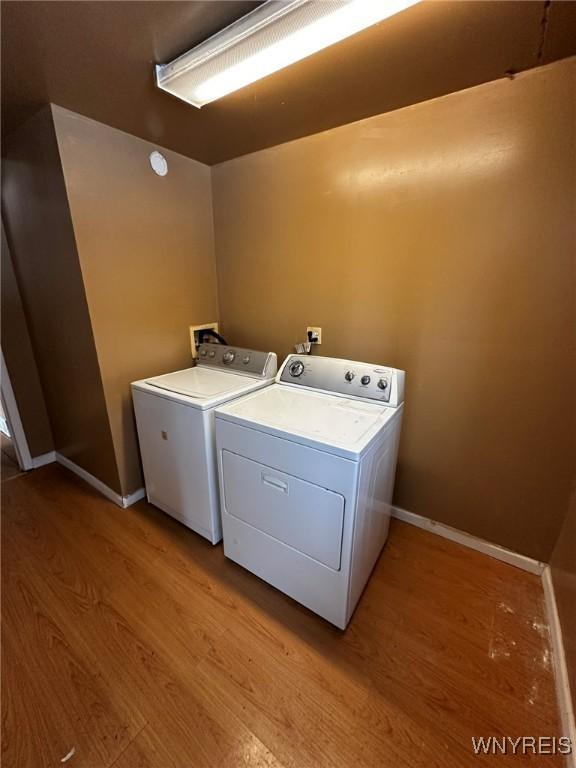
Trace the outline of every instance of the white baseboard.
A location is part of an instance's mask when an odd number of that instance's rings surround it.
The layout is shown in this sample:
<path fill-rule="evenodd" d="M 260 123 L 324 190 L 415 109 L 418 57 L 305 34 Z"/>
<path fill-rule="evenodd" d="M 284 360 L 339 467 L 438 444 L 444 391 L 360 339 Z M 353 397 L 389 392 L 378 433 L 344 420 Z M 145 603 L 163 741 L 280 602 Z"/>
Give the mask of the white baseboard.
<path fill-rule="evenodd" d="M 393 506 L 392 511 L 393 517 L 458 543 L 521 569 L 540 576 L 544 571 L 546 564 L 472 535 L 422 516 Z"/>
<path fill-rule="evenodd" d="M 561 727 L 561 735 L 570 737 L 572 745 L 572 753 L 566 757 L 566 768 L 576 768 L 576 731 L 575 716 L 572 699 L 561 626 L 558 611 L 550 566 L 546 566 L 542 575 L 545 602 L 549 625 L 553 657 L 557 697 L 560 715 Z"/>
<path fill-rule="evenodd" d="M 72 461 L 60 453 L 56 453 L 56 461 L 77 475 L 107 498 L 115 503 L 119 506 L 123 506 L 121 495 L 112 490 L 100 480 Z"/>
<path fill-rule="evenodd" d="M 100 480 L 66 457 L 56 451 L 55 458 L 57 462 L 71 471 L 97 490 L 104 496 L 117 505 L 122 508 L 126 508 L 145 497 L 145 489 L 142 488 L 127 496 L 122 496 L 111 489 Z"/>
<path fill-rule="evenodd" d="M 126 508 L 132 505 L 145 498 L 146 498 L 146 490 L 142 487 L 136 491 L 124 497 L 123 498 L 123 507 Z"/>
<path fill-rule="evenodd" d="M 32 465 L 33 469 L 36 469 L 54 462 L 56 461 L 56 451 L 52 451 L 36 457 L 32 457 Z"/>

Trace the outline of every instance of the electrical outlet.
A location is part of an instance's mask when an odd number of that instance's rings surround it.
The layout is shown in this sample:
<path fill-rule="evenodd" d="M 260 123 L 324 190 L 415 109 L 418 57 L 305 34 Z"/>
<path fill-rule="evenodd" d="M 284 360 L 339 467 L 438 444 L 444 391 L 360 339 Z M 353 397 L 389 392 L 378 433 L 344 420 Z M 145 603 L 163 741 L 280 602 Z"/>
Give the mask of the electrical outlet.
<path fill-rule="evenodd" d="M 321 327 L 307 327 L 307 339 L 309 339 L 308 334 L 311 333 L 312 335 L 311 339 L 312 343 L 320 345 L 322 342 L 322 331 Z"/>
<path fill-rule="evenodd" d="M 190 338 L 192 357 L 195 358 L 197 357 L 197 352 L 199 344 L 199 332 L 203 330 L 211 329 L 218 333 L 218 322 L 213 322 L 204 324 L 191 326 L 189 328 L 190 334 Z"/>

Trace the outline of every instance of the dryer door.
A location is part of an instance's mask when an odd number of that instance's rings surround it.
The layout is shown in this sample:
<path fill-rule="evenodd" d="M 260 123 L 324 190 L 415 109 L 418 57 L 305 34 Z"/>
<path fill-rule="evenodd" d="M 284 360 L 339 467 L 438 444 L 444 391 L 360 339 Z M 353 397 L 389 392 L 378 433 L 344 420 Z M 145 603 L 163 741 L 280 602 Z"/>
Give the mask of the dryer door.
<path fill-rule="evenodd" d="M 235 517 L 334 570 L 340 570 L 344 516 L 344 498 L 340 494 L 226 450 L 222 450 L 224 498 L 226 512 Z"/>

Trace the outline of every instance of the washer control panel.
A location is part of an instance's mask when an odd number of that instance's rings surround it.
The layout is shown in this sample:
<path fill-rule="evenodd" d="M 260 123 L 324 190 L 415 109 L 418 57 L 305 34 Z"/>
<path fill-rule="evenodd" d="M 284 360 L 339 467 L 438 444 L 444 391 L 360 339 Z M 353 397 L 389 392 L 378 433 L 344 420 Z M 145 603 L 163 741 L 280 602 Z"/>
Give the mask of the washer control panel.
<path fill-rule="evenodd" d="M 207 343 L 199 346 L 198 353 L 198 365 L 207 367 L 216 368 L 263 378 L 270 378 L 275 376 L 277 371 L 277 355 L 272 352 L 264 352 L 240 348 L 229 347 L 224 345 Z"/>
<path fill-rule="evenodd" d="M 391 406 L 396 407 L 403 403 L 405 372 L 397 369 L 365 363 L 313 356 L 289 355 L 283 364 L 276 379 L 278 383 L 290 384 L 356 398 L 379 401 Z"/>

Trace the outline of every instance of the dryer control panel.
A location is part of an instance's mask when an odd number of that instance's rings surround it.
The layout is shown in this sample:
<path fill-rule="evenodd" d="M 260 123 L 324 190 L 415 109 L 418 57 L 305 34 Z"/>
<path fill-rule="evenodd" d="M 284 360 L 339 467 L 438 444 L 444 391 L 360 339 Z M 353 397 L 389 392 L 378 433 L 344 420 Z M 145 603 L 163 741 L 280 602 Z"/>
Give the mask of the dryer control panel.
<path fill-rule="evenodd" d="M 405 372 L 398 369 L 366 363 L 330 358 L 302 355 L 289 355 L 283 363 L 276 379 L 278 383 L 293 385 L 358 399 L 374 400 L 382 402 L 392 407 L 398 407 L 404 401 L 404 388 Z"/>
<path fill-rule="evenodd" d="M 268 378 L 275 377 L 277 370 L 277 355 L 272 352 L 266 352 L 209 343 L 200 345 L 198 352 L 197 365 L 225 370 L 237 373 L 241 373 L 255 377 Z"/>

